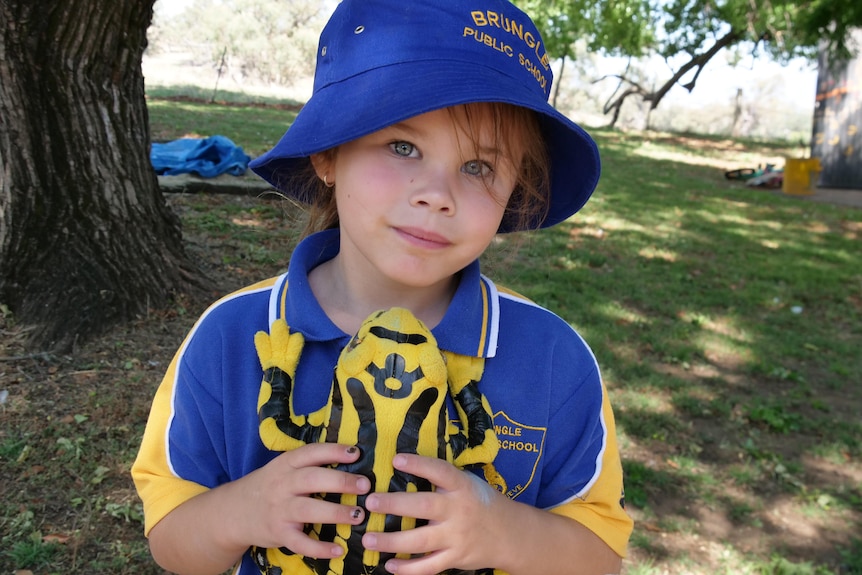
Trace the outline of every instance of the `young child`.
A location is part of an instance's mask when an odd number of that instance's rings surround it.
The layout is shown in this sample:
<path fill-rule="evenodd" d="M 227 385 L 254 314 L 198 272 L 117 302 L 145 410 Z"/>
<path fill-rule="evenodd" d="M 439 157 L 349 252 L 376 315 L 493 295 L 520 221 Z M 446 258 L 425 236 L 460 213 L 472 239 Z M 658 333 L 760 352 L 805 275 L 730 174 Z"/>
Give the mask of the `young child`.
<path fill-rule="evenodd" d="M 377 513 L 416 519 L 416 528 L 362 534 L 361 546 L 386 557 L 373 573 L 431 575 L 446 571 L 540 575 L 619 572 L 633 523 L 623 510 L 622 474 L 612 413 L 592 351 L 563 319 L 481 276 L 478 259 L 497 234 L 552 226 L 578 212 L 594 190 L 600 173 L 599 154 L 590 136 L 547 103 L 553 77 L 544 44 L 530 19 L 506 0 L 342 0 L 320 37 L 313 95 L 279 143 L 251 167 L 285 195 L 310 205 L 312 231 L 293 252 L 287 273 L 225 297 L 207 310 L 183 343 L 156 394 L 142 446 L 132 472 L 145 509 L 146 529 L 153 555 L 163 568 L 178 573 L 220 573 L 236 564 L 238 573 L 313 573 L 310 564 L 323 565 L 322 573 L 355 574 L 340 561 L 346 548 L 306 526 L 336 526 L 341 534 Z M 368 476 L 350 471 L 368 447 L 314 440 L 307 427 L 320 427 L 317 414 L 332 401 L 334 367 L 369 313 L 403 307 L 427 326 L 446 357 L 485 362 L 477 387 L 490 406 L 496 438 L 493 488 L 480 471 L 462 470 L 447 459 L 398 452 L 389 465 L 399 473 L 434 485 L 433 491 L 375 492 Z M 268 357 L 289 332 L 297 365 L 273 376 Z M 293 433 L 309 440 L 294 447 L 278 447 L 271 440 L 288 418 Z M 276 386 L 291 388 L 269 422 L 265 421 Z M 459 420 L 450 400 L 448 421 Z"/>

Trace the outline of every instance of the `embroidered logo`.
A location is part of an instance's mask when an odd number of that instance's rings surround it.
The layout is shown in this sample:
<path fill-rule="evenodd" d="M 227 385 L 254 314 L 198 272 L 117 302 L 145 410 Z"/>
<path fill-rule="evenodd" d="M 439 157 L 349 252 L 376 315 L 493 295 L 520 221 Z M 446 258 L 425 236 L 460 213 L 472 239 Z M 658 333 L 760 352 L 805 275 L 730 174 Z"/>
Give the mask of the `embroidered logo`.
<path fill-rule="evenodd" d="M 532 32 L 528 26 L 499 12 L 489 11 L 471 11 L 470 15 L 471 23 L 463 28 L 463 38 L 469 38 L 512 59 L 517 55 L 518 66 L 524 68 L 529 75 L 533 76 L 546 97 L 549 95 L 551 71 L 549 56 L 540 37 Z"/>
<path fill-rule="evenodd" d="M 505 473 L 506 482 L 508 486 L 505 495 L 511 499 L 516 499 L 531 483 L 535 477 L 537 466 L 543 452 L 546 433 L 546 428 L 531 426 L 517 422 L 501 411 L 494 414 L 494 427 L 498 438 L 500 450 L 497 457 L 498 469 Z"/>

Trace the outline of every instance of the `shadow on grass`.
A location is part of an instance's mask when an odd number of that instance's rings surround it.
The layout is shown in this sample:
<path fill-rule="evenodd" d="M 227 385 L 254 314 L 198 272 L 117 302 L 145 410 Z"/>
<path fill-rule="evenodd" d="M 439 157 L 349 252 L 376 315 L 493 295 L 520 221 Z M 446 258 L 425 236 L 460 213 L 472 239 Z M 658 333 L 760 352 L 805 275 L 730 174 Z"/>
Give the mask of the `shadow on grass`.
<path fill-rule="evenodd" d="M 497 270 L 485 269 L 494 279 L 550 308 L 578 328 L 596 352 L 616 411 L 630 510 L 637 523 L 625 569 L 633 573 L 859 573 L 862 569 L 862 430 L 858 413 L 862 412 L 862 254 L 862 212 L 803 202 L 727 184 L 720 170 L 677 161 L 649 159 L 634 153 L 643 139 L 601 138 L 605 174 L 594 198 L 573 221 L 527 237 L 517 250 L 504 236 Z M 65 358 L 24 353 L 25 333 L 0 308 L 0 391 L 9 391 L 0 411 L 0 571 L 161 574 L 149 557 L 140 522 L 140 505 L 127 472 L 138 446 L 153 392 L 183 336 L 208 302 L 190 302 L 179 296 L 171 309 L 155 310 Z M 184 220 L 187 248 L 225 292 L 281 272 L 298 229 L 292 214 L 277 201 L 203 195 L 179 195 L 167 199 Z M 280 137 L 291 112 L 247 107 L 222 108 L 193 102 L 165 104 L 149 102 L 154 128 L 172 139 L 191 132 L 225 134 L 253 151 Z"/>
<path fill-rule="evenodd" d="M 846 554 L 858 543 L 862 521 L 862 353 L 862 211 L 808 203 L 725 182 L 722 172 L 675 161 L 647 159 L 631 153 L 638 141 L 617 145 L 603 145 L 604 175 L 594 198 L 571 222 L 533 235 L 512 262 L 506 283 L 568 319 L 594 348 L 616 409 L 630 508 L 638 523 L 628 567 L 649 567 L 670 572 L 710 572 L 716 569 L 774 571 L 770 561 L 776 556 L 810 573 L 862 568 L 860 561 L 847 567 Z M 537 257 L 549 265 L 535 267 Z"/>

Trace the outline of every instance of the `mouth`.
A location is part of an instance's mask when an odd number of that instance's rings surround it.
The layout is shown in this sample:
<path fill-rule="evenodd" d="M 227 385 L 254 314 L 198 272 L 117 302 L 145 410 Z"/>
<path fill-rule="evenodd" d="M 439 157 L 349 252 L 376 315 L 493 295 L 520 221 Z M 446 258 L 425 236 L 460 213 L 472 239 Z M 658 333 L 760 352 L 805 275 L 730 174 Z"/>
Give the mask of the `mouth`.
<path fill-rule="evenodd" d="M 451 245 L 451 242 L 445 237 L 437 233 L 419 228 L 409 227 L 394 227 L 397 234 L 413 245 L 425 248 L 438 249 Z"/>

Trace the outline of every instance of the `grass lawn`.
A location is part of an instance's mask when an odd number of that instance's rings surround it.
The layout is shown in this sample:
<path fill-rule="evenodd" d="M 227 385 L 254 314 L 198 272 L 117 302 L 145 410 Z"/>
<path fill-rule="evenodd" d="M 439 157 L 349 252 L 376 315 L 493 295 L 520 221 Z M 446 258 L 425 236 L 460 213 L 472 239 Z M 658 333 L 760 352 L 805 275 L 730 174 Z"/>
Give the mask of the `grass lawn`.
<path fill-rule="evenodd" d="M 602 180 L 591 203 L 568 223 L 517 238 L 501 236 L 486 258 L 486 274 L 554 310 L 578 329 L 595 351 L 615 407 L 626 480 L 628 509 L 637 523 L 623 571 L 628 574 L 738 573 L 787 574 L 862 573 L 862 210 L 810 202 L 724 180 L 723 169 L 761 164 L 769 158 L 799 152 L 772 144 L 656 134 L 630 134 L 595 129 L 604 164 Z M 141 509 L 128 476 L 155 387 L 188 328 L 208 302 L 178 298 L 172 309 L 156 310 L 67 356 L 30 356 L 22 351 L 23 332 L 3 307 L 0 313 L 0 424 L 0 573 L 162 573 L 151 562 L 142 536 Z M 201 194 L 167 197 L 184 222 L 187 248 L 220 288 L 210 299 L 283 270 L 298 229 L 295 209 L 274 199 Z M 222 133 L 256 156 L 275 143 L 295 113 L 295 105 L 261 106 L 259 102 L 210 103 L 162 99 L 168 94 L 150 94 L 149 107 L 154 141 Z"/>

